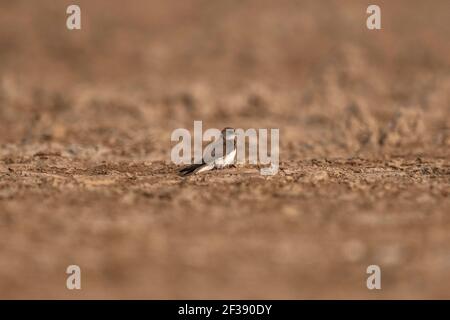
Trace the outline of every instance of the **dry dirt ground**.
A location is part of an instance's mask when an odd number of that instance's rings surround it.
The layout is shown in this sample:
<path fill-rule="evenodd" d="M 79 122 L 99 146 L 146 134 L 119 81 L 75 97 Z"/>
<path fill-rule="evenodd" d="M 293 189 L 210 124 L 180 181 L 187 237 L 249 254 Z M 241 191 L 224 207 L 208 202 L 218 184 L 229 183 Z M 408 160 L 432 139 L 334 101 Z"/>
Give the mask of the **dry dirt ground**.
<path fill-rule="evenodd" d="M 78 1 L 82 10 L 82 31 L 69 31 L 65 28 L 66 8 L 72 1 L 4 1 L 0 1 L 0 298 L 450 298 L 450 1 L 377 1 L 382 9 L 382 31 L 368 31 L 365 26 L 367 1 L 152 1 L 136 0 L 126 5 L 117 0 Z M 170 162 L 170 133 L 177 128 L 193 129 L 193 120 L 202 120 L 204 128 L 280 128 L 280 174 L 263 178 L 255 166 L 245 165 L 186 178 L 176 176 L 176 166 Z M 82 269 L 82 290 L 67 291 L 65 269 L 74 263 Z M 374 263 L 382 269 L 382 290 L 368 291 L 366 268 Z"/>

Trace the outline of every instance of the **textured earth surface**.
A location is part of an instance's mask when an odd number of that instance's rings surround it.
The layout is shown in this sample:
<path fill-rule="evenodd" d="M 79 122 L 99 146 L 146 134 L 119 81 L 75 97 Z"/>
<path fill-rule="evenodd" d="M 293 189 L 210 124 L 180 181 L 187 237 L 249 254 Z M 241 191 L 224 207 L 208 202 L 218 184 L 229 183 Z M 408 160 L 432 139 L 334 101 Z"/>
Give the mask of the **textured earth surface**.
<path fill-rule="evenodd" d="M 365 28 L 367 1 L 135 1 L 125 6 L 121 0 L 78 1 L 82 11 L 82 31 L 69 31 L 65 28 L 66 8 L 72 1 L 21 1 L 0 1 L 0 298 L 289 298 L 450 298 L 450 12 L 450 1 L 379 1 L 382 11 L 382 31 L 370 31 Z M 179 127 L 193 130 L 193 120 L 203 120 L 203 128 L 280 128 L 280 171 L 276 176 L 262 177 L 257 166 L 247 164 L 185 178 L 176 175 L 177 166 L 170 162 L 171 132 Z M 66 290 L 66 267 L 75 264 L 82 268 L 82 290 Z M 382 272 L 382 290 L 367 290 L 368 265 L 379 265 Z"/>

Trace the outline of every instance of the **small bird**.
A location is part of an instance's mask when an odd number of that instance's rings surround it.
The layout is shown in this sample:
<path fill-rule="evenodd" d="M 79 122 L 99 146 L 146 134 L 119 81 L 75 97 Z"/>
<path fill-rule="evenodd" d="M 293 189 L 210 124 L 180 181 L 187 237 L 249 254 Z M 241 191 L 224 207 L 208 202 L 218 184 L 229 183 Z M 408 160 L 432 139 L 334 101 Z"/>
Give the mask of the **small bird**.
<path fill-rule="evenodd" d="M 233 165 L 235 161 L 236 151 L 236 134 L 233 128 L 227 127 L 221 131 L 221 137 L 211 144 L 210 147 L 215 149 L 212 153 L 212 158 L 207 160 L 203 159 L 201 164 L 193 164 L 183 168 L 179 172 L 179 176 L 186 176 L 211 170 L 215 168 L 223 168 L 229 165 Z M 224 143 L 223 144 L 222 154 L 215 156 L 214 152 L 220 143 Z M 232 149 L 227 151 L 227 143 L 229 149 Z"/>

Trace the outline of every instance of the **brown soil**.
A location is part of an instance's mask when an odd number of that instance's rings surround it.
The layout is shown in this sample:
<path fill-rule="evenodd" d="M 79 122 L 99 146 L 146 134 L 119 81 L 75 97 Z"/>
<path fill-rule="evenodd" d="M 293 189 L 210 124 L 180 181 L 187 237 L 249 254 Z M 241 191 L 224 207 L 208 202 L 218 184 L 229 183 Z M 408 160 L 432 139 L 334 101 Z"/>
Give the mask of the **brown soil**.
<path fill-rule="evenodd" d="M 38 3 L 27 1 L 2 1 L 0 9 L 0 298 L 450 298 L 450 41 L 450 1 L 378 1 L 382 9 L 382 31 L 368 31 L 365 26 L 367 1 L 162 1 L 134 0 L 128 6 L 117 0 L 79 1 L 82 11 L 82 31 L 69 31 L 65 28 L 66 8 L 72 2 L 43 0 Z M 262 177 L 255 166 L 245 165 L 186 178 L 176 176 L 177 167 L 170 162 L 170 132 L 181 127 L 193 130 L 193 120 L 202 120 L 204 128 L 280 128 L 281 164 L 278 176 Z M 74 263 L 82 269 L 82 290 L 67 290 L 65 269 Z M 382 290 L 366 289 L 366 268 L 374 263 L 382 269 Z"/>

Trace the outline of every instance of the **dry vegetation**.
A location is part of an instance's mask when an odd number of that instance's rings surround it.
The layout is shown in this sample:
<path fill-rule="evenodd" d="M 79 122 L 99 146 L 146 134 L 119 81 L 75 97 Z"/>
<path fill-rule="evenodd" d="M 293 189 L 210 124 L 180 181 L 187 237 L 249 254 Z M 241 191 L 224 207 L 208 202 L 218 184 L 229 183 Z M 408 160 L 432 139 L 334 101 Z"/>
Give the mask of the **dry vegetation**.
<path fill-rule="evenodd" d="M 0 298 L 449 298 L 450 269 L 450 1 L 381 1 L 383 31 L 369 32 L 365 27 L 367 1 L 162 1 L 134 0 L 127 5 L 117 0 L 77 1 L 82 9 L 82 30 L 69 32 L 65 27 L 65 9 L 72 1 L 0 1 Z M 176 167 L 170 163 L 170 132 L 179 127 L 192 128 L 194 120 L 202 120 L 205 127 L 280 128 L 281 170 L 278 176 L 264 178 L 250 165 L 183 179 L 174 174 Z M 370 293 L 365 286 L 367 265 L 381 265 L 383 290 Z M 65 268 L 72 263 L 82 267 L 82 291 L 67 291 Z"/>

